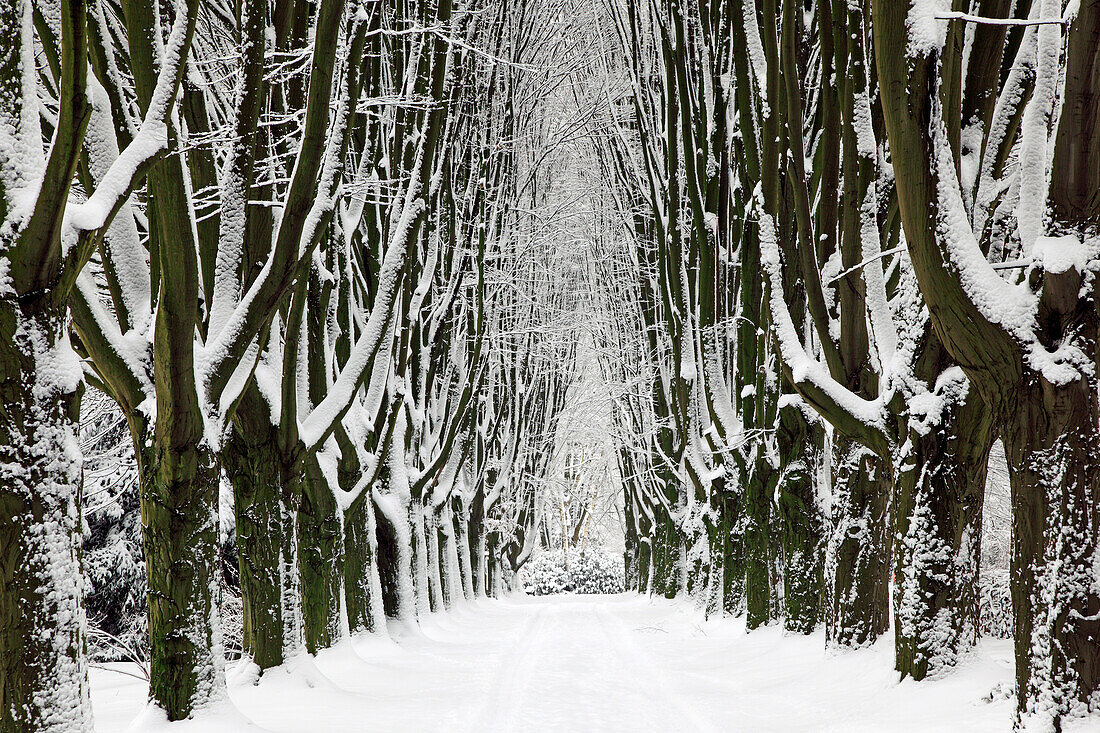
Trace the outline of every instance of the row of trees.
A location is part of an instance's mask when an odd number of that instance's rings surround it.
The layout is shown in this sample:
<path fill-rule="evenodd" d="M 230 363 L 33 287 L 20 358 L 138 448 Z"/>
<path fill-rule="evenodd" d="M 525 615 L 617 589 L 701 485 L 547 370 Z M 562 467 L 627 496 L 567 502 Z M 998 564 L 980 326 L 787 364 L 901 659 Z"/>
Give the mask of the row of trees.
<path fill-rule="evenodd" d="M 567 352 L 542 329 L 545 264 L 515 209 L 538 154 L 525 147 L 524 126 L 547 91 L 534 7 L 501 1 L 197 0 L 4 0 L 0 5 L 0 275 L 0 732 L 91 730 L 80 553 L 83 475 L 76 435 L 83 393 L 111 399 L 123 415 L 133 444 L 146 589 L 151 702 L 177 721 L 225 697 L 220 621 L 219 486 L 230 485 L 244 619 L 243 650 L 261 672 L 363 630 L 383 631 L 386 617 L 408 621 L 461 597 L 497 593 L 530 552 L 535 529 L 533 485 L 564 398 Z"/>
<path fill-rule="evenodd" d="M 745 612 L 749 630 L 782 616 L 788 631 L 807 633 L 823 621 L 829 645 L 861 647 L 885 634 L 893 617 L 897 670 L 916 679 L 947 673 L 978 640 L 978 565 L 987 464 L 993 443 L 1003 440 L 1012 484 L 1012 585 L 1019 727 L 1058 728 L 1063 717 L 1095 709 L 1100 676 L 1100 593 L 1095 562 L 1100 535 L 1095 274 L 1100 206 L 1097 50 L 1100 2 L 965 0 L 908 3 L 767 0 L 606 2 L 600 15 L 604 67 L 592 73 L 606 102 L 596 148 L 623 235 L 607 248 L 608 307 L 619 327 L 608 346 L 618 375 L 619 464 L 626 491 L 628 582 L 643 591 L 693 595 L 713 611 Z"/>

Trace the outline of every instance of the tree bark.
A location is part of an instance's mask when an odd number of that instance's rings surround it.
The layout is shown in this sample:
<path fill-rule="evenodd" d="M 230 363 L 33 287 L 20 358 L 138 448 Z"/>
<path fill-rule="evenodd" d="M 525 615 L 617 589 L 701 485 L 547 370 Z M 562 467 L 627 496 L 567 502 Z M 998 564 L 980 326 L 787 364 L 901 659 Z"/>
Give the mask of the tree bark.
<path fill-rule="evenodd" d="M 1022 398 L 1003 431 L 1011 481 L 1013 502 L 1013 536 L 1011 586 L 1015 616 L 1016 678 L 1021 718 L 1058 721 L 1062 715 L 1087 710 L 1100 688 L 1100 589 L 1095 581 L 1100 532 L 1100 433 L 1096 378 L 1082 378 L 1066 385 L 1054 385 L 1033 373 L 1022 391 Z"/>
<path fill-rule="evenodd" d="M 17 300 L 5 299 L 0 305 L 0 466 L 0 733 L 91 731 L 92 719 L 85 652 L 85 628 L 80 546 L 81 460 L 76 441 L 78 405 L 79 366 L 67 343 L 65 310 L 47 294 Z M 67 368 L 76 368 L 72 384 L 55 379 Z M 67 354 L 73 359 L 68 365 L 61 362 Z"/>
<path fill-rule="evenodd" d="M 834 497 L 831 532 L 826 555 L 826 569 L 828 596 L 826 608 L 826 637 L 829 645 L 857 647 L 870 645 L 889 628 L 890 609 L 889 596 L 889 555 L 886 517 L 890 482 L 884 461 L 866 448 L 841 435 L 836 436 L 834 446 Z"/>
<path fill-rule="evenodd" d="M 744 514 L 743 531 L 741 535 L 744 552 L 746 614 L 746 629 L 751 630 L 767 624 L 771 620 L 770 603 L 769 552 L 771 498 L 767 489 L 769 470 L 764 456 L 758 454 L 743 490 L 742 503 Z M 761 443 L 756 452 L 762 453 L 765 447 Z"/>
<path fill-rule="evenodd" d="M 384 629 L 385 617 L 381 601 L 381 583 L 378 569 L 377 522 L 369 488 L 363 491 L 349 507 L 345 515 L 344 528 L 345 559 L 344 570 L 344 588 L 350 633 L 378 632 Z"/>
<path fill-rule="evenodd" d="M 981 525 L 988 459 L 995 435 L 992 416 L 975 390 L 971 389 L 959 372 L 962 394 L 944 394 L 939 418 L 920 425 L 910 418 L 909 442 L 913 453 L 902 460 L 912 468 L 898 476 L 895 501 L 895 658 L 897 671 L 918 681 L 951 669 L 979 639 L 978 601 Z"/>
<path fill-rule="evenodd" d="M 825 440 L 824 425 L 818 420 L 808 421 L 800 405 L 788 404 L 781 407 L 778 437 L 779 449 L 784 468 L 778 488 L 777 510 L 783 523 L 781 536 L 785 566 L 783 575 L 784 589 L 784 629 L 790 633 L 811 634 L 821 620 L 823 579 L 824 521 L 817 499 L 817 475 Z"/>
<path fill-rule="evenodd" d="M 745 575 L 744 553 L 743 544 L 740 540 L 742 532 L 741 500 L 739 496 L 731 492 L 722 495 L 720 505 L 723 548 L 722 579 L 722 602 L 723 612 L 728 615 L 736 616 L 744 611 L 745 603 L 744 583 Z"/>
<path fill-rule="evenodd" d="M 243 647 L 261 671 L 280 665 L 301 645 L 295 535 L 295 501 L 285 465 L 268 418 L 263 416 L 266 427 L 249 422 L 247 427 L 233 429 L 222 452 L 222 463 L 234 490 L 237 545 L 244 613 L 243 628 Z M 240 409 L 238 418 L 247 412 Z"/>
<path fill-rule="evenodd" d="M 343 634 L 341 619 L 341 599 L 344 564 L 343 530 L 339 508 L 332 490 L 315 457 L 310 456 L 301 461 L 301 472 L 297 478 L 302 484 L 297 526 L 299 576 L 304 638 L 307 651 L 313 654 L 336 643 Z"/>
<path fill-rule="evenodd" d="M 655 507 L 656 520 L 653 533 L 652 552 L 653 592 L 670 599 L 675 598 L 681 590 L 682 567 L 681 562 L 681 543 L 678 531 L 673 520 L 666 511 L 659 507 Z"/>
<path fill-rule="evenodd" d="M 218 619 L 217 594 L 221 559 L 218 544 L 218 493 L 220 474 L 215 455 L 201 438 L 175 445 L 160 427 L 170 422 L 164 415 L 158 423 L 153 447 L 139 452 L 144 554 L 147 574 L 150 654 L 150 699 L 165 711 L 169 720 L 181 720 L 225 696 L 224 655 Z"/>

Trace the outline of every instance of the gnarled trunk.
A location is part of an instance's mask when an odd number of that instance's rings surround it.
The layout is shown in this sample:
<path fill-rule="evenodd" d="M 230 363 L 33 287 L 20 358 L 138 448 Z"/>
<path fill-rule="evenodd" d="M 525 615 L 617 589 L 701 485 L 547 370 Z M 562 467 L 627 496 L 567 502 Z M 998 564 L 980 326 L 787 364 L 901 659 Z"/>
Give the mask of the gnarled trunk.
<path fill-rule="evenodd" d="M 1065 385 L 1055 385 L 1032 373 L 1003 433 L 1012 489 L 1013 516 L 1011 589 L 1015 614 L 1016 677 L 1021 716 L 1041 721 L 1058 720 L 1060 716 L 1095 706 L 1100 683 L 1100 587 L 1097 583 L 1097 558 L 1100 554 L 1100 409 L 1095 378 L 1082 378 Z"/>
<path fill-rule="evenodd" d="M 956 394 L 944 394 L 938 420 L 932 415 L 932 423 L 910 421 L 909 443 L 913 451 L 901 460 L 911 468 L 898 476 L 895 503 L 895 636 L 896 670 L 917 680 L 949 670 L 978 640 L 978 595 L 981 523 L 988 459 L 994 436 L 992 416 L 959 371 Z"/>

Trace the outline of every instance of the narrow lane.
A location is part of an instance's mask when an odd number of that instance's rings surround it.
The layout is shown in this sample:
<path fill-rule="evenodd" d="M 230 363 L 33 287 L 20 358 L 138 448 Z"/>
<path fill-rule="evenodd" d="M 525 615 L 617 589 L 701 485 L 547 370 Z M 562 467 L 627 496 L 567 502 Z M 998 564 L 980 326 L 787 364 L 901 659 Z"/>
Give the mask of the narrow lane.
<path fill-rule="evenodd" d="M 888 637 L 871 649 L 848 653 L 826 653 L 822 635 L 787 636 L 776 626 L 746 634 L 741 619 L 707 619 L 690 603 L 629 595 L 518 597 L 462 603 L 449 612 L 432 614 L 414 628 L 391 626 L 391 638 L 363 636 L 264 676 L 258 685 L 239 673 L 229 681 L 232 707 L 188 725 L 172 727 L 173 733 L 240 733 L 264 730 L 279 733 L 407 733 L 426 731 L 501 733 L 516 731 L 578 733 L 603 732 L 872 732 L 1010 731 L 1012 702 L 1002 691 L 1010 688 L 1012 671 L 1010 642 L 985 642 L 973 660 L 946 680 L 898 684 Z M 143 706 L 144 684 L 117 673 L 93 671 L 93 701 L 99 733 L 123 733 Z"/>

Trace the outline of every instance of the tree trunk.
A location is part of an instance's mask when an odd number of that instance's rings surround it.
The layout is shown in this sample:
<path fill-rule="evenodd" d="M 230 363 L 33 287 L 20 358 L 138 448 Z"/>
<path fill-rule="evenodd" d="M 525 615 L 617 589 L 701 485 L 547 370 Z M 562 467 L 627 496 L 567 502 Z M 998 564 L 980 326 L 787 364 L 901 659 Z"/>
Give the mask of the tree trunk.
<path fill-rule="evenodd" d="M 685 573 L 685 591 L 701 609 L 706 606 L 706 596 L 709 586 L 710 560 L 710 535 L 712 531 L 705 516 L 701 516 L 701 508 L 697 505 L 689 510 L 694 518 L 685 543 Z"/>
<path fill-rule="evenodd" d="M 373 503 L 369 487 L 363 491 L 349 507 L 345 515 L 344 528 L 345 559 L 344 570 L 344 588 L 350 633 L 379 632 L 384 629 L 385 615 L 381 600 L 382 593 L 377 560 L 378 549 L 376 536 L 377 526 Z"/>
<path fill-rule="evenodd" d="M 652 546 L 653 580 L 653 591 L 670 599 L 675 597 L 680 593 L 682 572 L 681 561 L 681 544 L 679 534 L 673 520 L 666 511 L 658 507 L 655 511 L 656 519 Z"/>
<path fill-rule="evenodd" d="M 485 567 L 484 562 L 485 540 L 484 507 L 484 492 L 480 490 L 475 493 L 468 514 L 468 544 L 471 562 L 471 572 L 473 597 L 486 596 L 485 585 Z"/>
<path fill-rule="evenodd" d="M 913 467 L 898 477 L 895 502 L 895 616 L 897 624 L 895 632 L 896 668 L 903 678 L 911 675 L 916 681 L 948 671 L 979 640 L 978 597 L 981 525 L 988 459 L 994 436 L 993 419 L 977 392 L 963 382 L 961 399 L 949 394 L 940 396 L 944 400 L 938 423 L 917 425 L 911 417 L 909 439 L 913 452 L 902 460 Z"/>
<path fill-rule="evenodd" d="M 412 545 L 411 549 L 412 559 L 412 567 L 416 605 L 418 615 L 427 613 L 431 611 L 428 551 L 425 525 L 426 521 L 426 511 L 423 503 L 419 498 L 415 498 L 410 502 L 409 511 Z"/>
<path fill-rule="evenodd" d="M 744 520 L 742 539 L 744 550 L 746 612 L 746 629 L 751 630 L 767 624 L 771 619 L 770 607 L 771 601 L 769 563 L 770 516 L 771 498 L 768 491 L 768 474 L 770 470 L 763 455 L 758 455 L 744 487 L 742 501 Z M 758 454 L 764 451 L 762 442 L 757 449 Z"/>
<path fill-rule="evenodd" d="M 374 498 L 377 524 L 378 564 L 384 611 L 387 617 L 412 622 L 416 620 L 416 602 L 412 576 L 411 531 L 409 524 L 408 498 L 385 490 Z"/>
<path fill-rule="evenodd" d="M 234 490 L 234 504 L 243 611 L 243 650 L 262 671 L 279 665 L 300 646 L 300 629 L 294 528 L 295 502 L 290 495 L 292 488 L 286 479 L 287 471 L 275 441 L 274 431 L 268 422 L 266 431 L 251 422 L 246 429 L 233 428 L 221 455 L 226 474 Z"/>
<path fill-rule="evenodd" d="M 857 647 L 870 645 L 889 628 L 890 607 L 889 596 L 889 554 L 886 517 L 890 485 L 883 460 L 869 450 L 849 439 L 838 435 L 834 445 L 834 483 L 831 533 L 826 556 L 826 571 L 829 595 L 826 607 L 826 635 L 829 645 Z"/>
<path fill-rule="evenodd" d="M 450 502 L 446 501 L 437 514 L 437 522 L 440 545 L 440 565 L 441 585 L 443 592 L 444 607 L 450 610 L 462 593 L 462 582 L 455 533 L 455 524 Z"/>
<path fill-rule="evenodd" d="M 735 616 L 744 611 L 745 601 L 744 588 L 745 570 L 743 548 L 741 540 L 743 522 L 740 511 L 741 499 L 730 491 L 722 496 L 720 505 L 723 548 L 722 579 L 722 607 L 725 614 Z"/>
<path fill-rule="evenodd" d="M 654 579 L 653 548 L 653 535 L 646 535 L 639 538 L 639 551 L 638 574 L 639 592 L 646 594 L 656 592 Z"/>
<path fill-rule="evenodd" d="M 429 586 L 429 592 L 430 610 L 435 611 L 442 610 L 444 606 L 440 558 L 440 537 L 436 515 L 427 505 L 424 510 L 424 516 L 426 540 L 426 555 Z"/>
<path fill-rule="evenodd" d="M 781 407 L 778 440 L 784 472 L 778 487 L 777 509 L 782 523 L 781 536 L 785 566 L 783 575 L 784 591 L 784 629 L 790 633 L 811 634 L 817 626 L 821 618 L 823 579 L 824 520 L 817 501 L 817 475 L 825 438 L 824 428 L 819 419 L 810 422 L 798 403 Z"/>
<path fill-rule="evenodd" d="M 218 542 L 218 496 L 220 473 L 214 454 L 202 439 L 173 445 L 171 424 L 178 421 L 199 420 L 199 416 L 160 416 L 152 448 L 140 442 L 138 450 L 142 483 L 141 500 L 144 551 L 148 589 L 148 622 L 150 649 L 150 698 L 172 721 L 184 719 L 225 696 L 224 657 L 216 597 L 221 563 Z M 201 426 L 193 425 L 191 429 L 201 435 Z"/>
<path fill-rule="evenodd" d="M 85 652 L 85 627 L 80 546 L 81 460 L 76 440 L 80 367 L 66 340 L 65 311 L 41 296 L 18 303 L 6 298 L 0 309 L 0 485 L 0 733 L 91 731 L 92 719 Z"/>
<path fill-rule="evenodd" d="M 631 492 L 624 484 L 624 525 L 625 529 L 624 538 L 624 590 L 639 590 L 638 556 L 639 552 L 639 542 Z"/>
<path fill-rule="evenodd" d="M 297 527 L 299 572 L 304 638 L 307 651 L 312 654 L 331 646 L 343 636 L 341 617 L 341 585 L 344 573 L 344 558 L 342 518 L 332 490 L 315 457 L 310 456 L 303 460 L 299 479 L 302 485 Z"/>
<path fill-rule="evenodd" d="M 1096 580 L 1100 525 L 1100 433 L 1097 426 L 1100 419 L 1095 378 L 1081 378 L 1066 385 L 1053 385 L 1032 372 L 1003 434 L 1012 485 L 1013 514 L 1011 590 L 1015 612 L 1016 677 L 1022 728 L 1028 720 L 1048 722 L 1093 706 L 1100 686 L 1100 589 Z"/>
<path fill-rule="evenodd" d="M 454 502 L 456 509 L 454 513 L 456 547 L 458 555 L 458 563 L 461 580 L 460 586 L 465 599 L 472 599 L 474 595 L 473 578 L 473 568 L 470 551 L 469 520 L 469 514 L 465 507 L 462 498 L 456 496 Z"/>
<path fill-rule="evenodd" d="M 486 583 L 487 595 L 496 599 L 500 594 L 500 579 L 501 573 L 500 554 L 500 532 L 488 531 L 486 535 Z"/>

